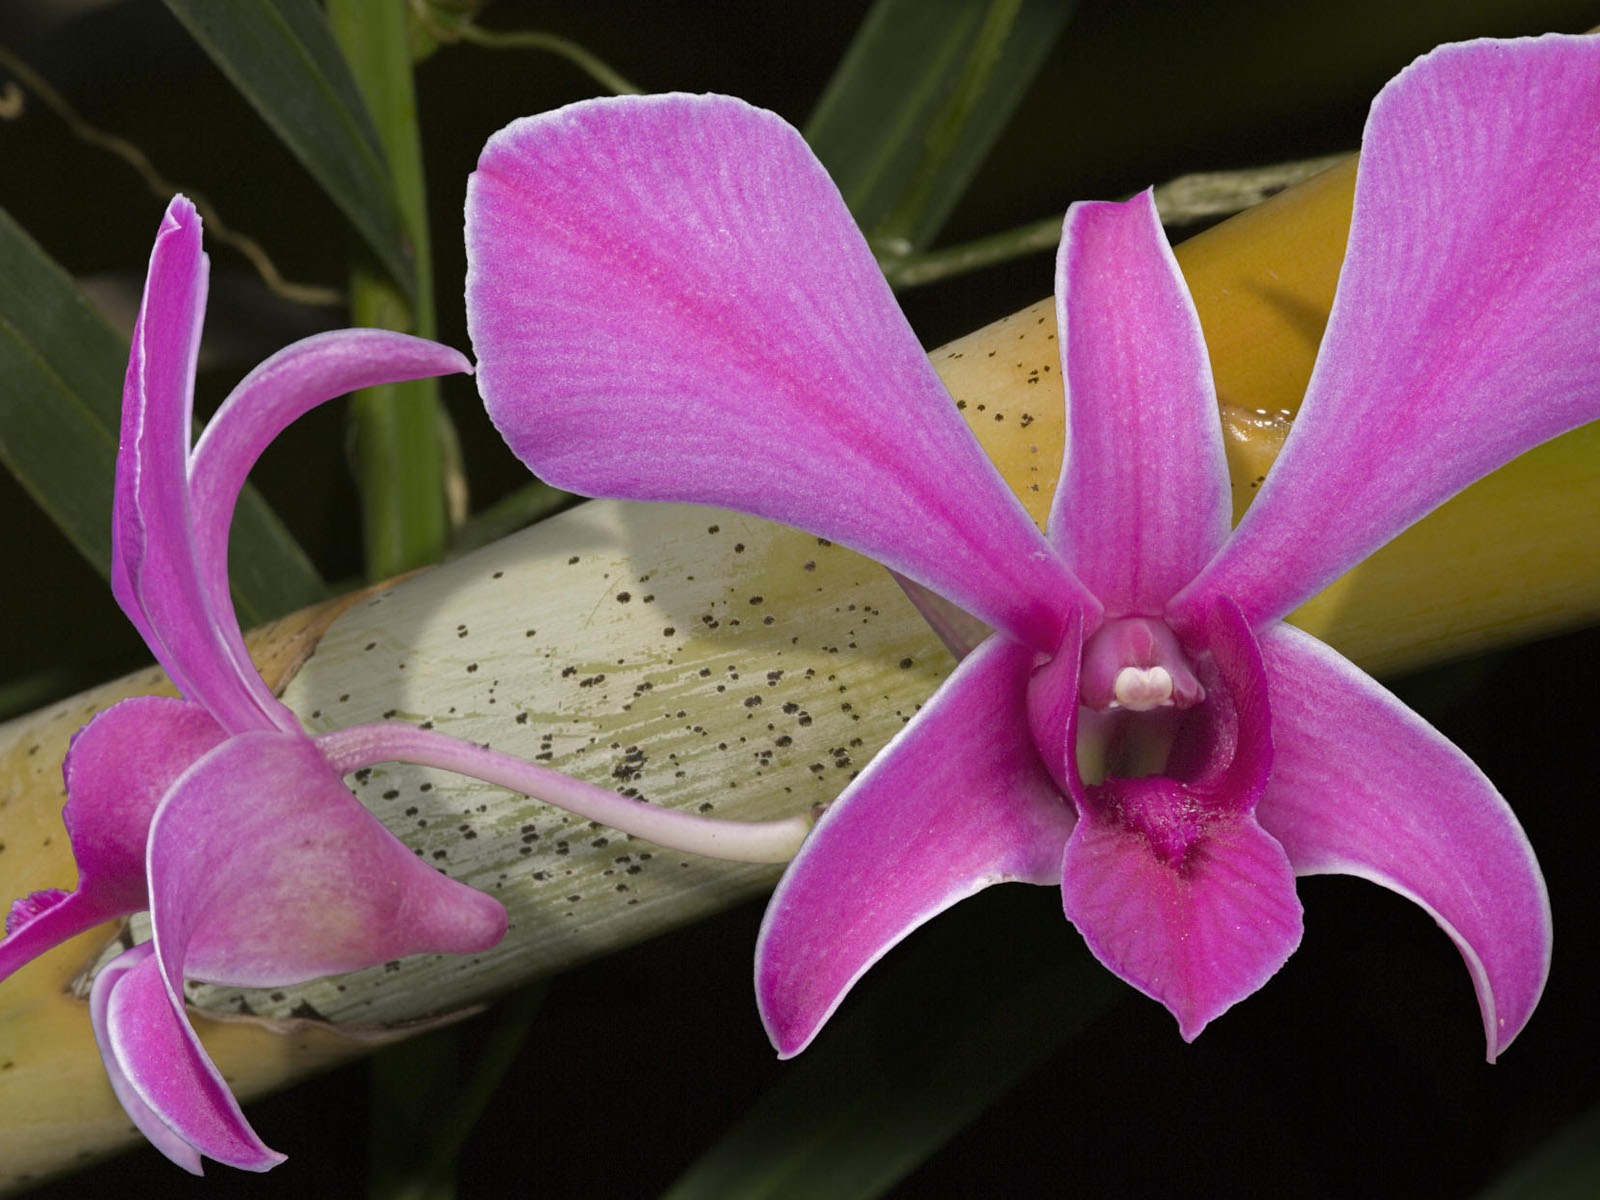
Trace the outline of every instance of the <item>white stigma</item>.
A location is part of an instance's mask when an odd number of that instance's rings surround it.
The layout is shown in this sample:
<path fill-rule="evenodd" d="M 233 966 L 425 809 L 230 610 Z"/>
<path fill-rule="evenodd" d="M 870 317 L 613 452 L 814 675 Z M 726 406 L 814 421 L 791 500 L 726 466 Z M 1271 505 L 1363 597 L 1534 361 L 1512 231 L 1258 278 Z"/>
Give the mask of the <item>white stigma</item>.
<path fill-rule="evenodd" d="M 1131 666 L 1122 668 L 1115 678 L 1112 690 L 1115 704 L 1134 712 L 1145 712 L 1173 704 L 1173 678 L 1165 667 L 1157 665 L 1146 668 Z"/>

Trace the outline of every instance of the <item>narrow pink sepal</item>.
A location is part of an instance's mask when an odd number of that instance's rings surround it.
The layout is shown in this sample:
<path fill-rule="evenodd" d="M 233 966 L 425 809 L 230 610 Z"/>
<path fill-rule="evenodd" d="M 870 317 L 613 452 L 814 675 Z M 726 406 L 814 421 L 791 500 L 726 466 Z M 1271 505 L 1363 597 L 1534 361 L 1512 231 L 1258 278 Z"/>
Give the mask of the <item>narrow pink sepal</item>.
<path fill-rule="evenodd" d="M 148 905 L 144 854 L 152 817 L 163 794 L 190 764 L 227 736 L 200 706 L 171 698 L 141 697 L 126 700 L 101 713 L 74 736 L 63 767 L 69 797 L 62 813 L 80 875 L 75 892 L 39 892 L 12 906 L 6 937 L 0 944 L 0 979 L 52 948 L 102 922 L 144 909 Z"/>
<path fill-rule="evenodd" d="M 176 1164 L 196 1175 L 202 1174 L 201 1155 L 235 1168 L 259 1172 L 269 1170 L 286 1159 L 266 1146 L 255 1133 L 186 1019 L 181 1004 L 169 992 L 149 942 L 125 952 L 100 972 L 91 994 L 91 1019 L 112 1086 L 129 1117 L 151 1143 Z"/>
<path fill-rule="evenodd" d="M 795 130 L 772 114 L 727 97 L 669 95 L 592 100 L 514 123 L 491 138 L 469 183 L 467 204 L 468 318 L 486 409 L 518 457 L 548 481 L 583 494 L 717 504 L 777 520 L 855 548 L 933 589 L 985 621 L 1041 649 L 1054 646 L 1062 598 L 1097 607 L 1055 556 L 968 430 L 911 331 L 832 181 Z"/>
<path fill-rule="evenodd" d="M 1280 623 L 1262 634 L 1261 644 L 1273 685 L 1273 719 L 1279 736 L 1273 775 L 1257 813 L 1262 826 L 1282 843 L 1298 874 L 1348 874 L 1371 880 L 1417 903 L 1438 921 L 1463 954 L 1478 996 L 1491 1061 L 1512 1041 L 1531 1016 L 1548 974 L 1552 938 L 1551 915 L 1544 880 L 1527 838 L 1505 800 L 1461 751 L 1362 671 L 1307 634 Z"/>
<path fill-rule="evenodd" d="M 1110 821 L 1081 819 L 1067 845 L 1061 870 L 1064 912 L 1083 935 L 1091 952 L 1114 974 L 1167 1007 L 1177 1019 L 1184 1039 L 1191 1042 L 1211 1021 L 1266 982 L 1297 948 L 1302 930 L 1301 911 L 1288 858 L 1281 847 L 1248 814 L 1210 820 L 1176 863 L 1154 852 L 1144 834 Z M 1155 777 L 1117 782 L 1130 790 L 1177 789 L 1174 781 Z M 1180 797 L 1143 797 L 1154 806 L 1181 807 Z"/>
<path fill-rule="evenodd" d="M 1600 205 L 1600 38 L 1550 35 L 1514 41 L 1480 41 L 1442 47 L 1418 60 L 1389 83 L 1374 103 L 1365 132 L 1347 255 L 1313 378 L 1289 439 L 1233 539 L 1186 595 L 1220 591 L 1237 598 L 1252 623 L 1279 617 L 1462 488 L 1524 451 L 1600 414 Z"/>
<path fill-rule="evenodd" d="M 200 220 L 189 201 L 179 195 L 169 205 L 152 252 L 143 300 L 135 328 L 125 384 L 113 512 L 111 583 L 116 600 L 184 695 L 206 707 L 230 732 L 279 722 L 278 709 L 253 669 L 243 670 L 228 650 L 207 600 L 194 555 L 188 483 L 193 384 L 207 289 L 207 260 L 201 249 Z"/>
<path fill-rule="evenodd" d="M 162 968 L 175 985 L 185 977 L 238 986 L 276 986 L 367 967 L 418 952 L 463 953 L 485 950 L 503 937 L 507 917 L 499 902 L 441 874 L 418 858 L 355 799 L 307 737 L 260 730 L 235 736 L 196 763 L 176 784 L 156 816 L 149 845 L 150 912 Z"/>
<path fill-rule="evenodd" d="M 1029 742 L 1022 697 L 1033 651 L 997 634 L 968 656 L 924 708 L 825 813 L 778 886 L 765 915 L 756 949 L 756 991 L 763 1022 L 781 1058 L 803 1051 L 861 974 L 911 931 L 965 897 L 1001 881 L 1054 883 L 1063 846 L 1075 820 L 1070 806 L 1053 784 Z"/>
<path fill-rule="evenodd" d="M 1198 316 L 1155 209 L 1151 191 L 1123 203 L 1075 203 L 1067 212 L 1057 263 L 1056 309 L 1067 406 L 1067 450 L 1048 525 L 1049 536 L 1072 570 L 1112 614 L 1156 616 L 1222 545 L 1231 528 L 1231 502 L 1214 383 Z"/>
<path fill-rule="evenodd" d="M 321 333 L 291 344 L 263 361 L 240 382 L 215 413 L 195 447 L 190 464 L 189 497 L 193 555 L 213 628 L 232 656 L 239 676 L 258 696 L 258 705 L 275 716 L 276 727 L 292 731 L 300 726 L 269 694 L 250 660 L 234 612 L 228 580 L 228 534 L 235 506 L 247 475 L 263 451 L 291 422 L 323 403 L 365 387 L 471 371 L 471 363 L 456 350 L 428 340 L 380 329 L 348 329 Z"/>

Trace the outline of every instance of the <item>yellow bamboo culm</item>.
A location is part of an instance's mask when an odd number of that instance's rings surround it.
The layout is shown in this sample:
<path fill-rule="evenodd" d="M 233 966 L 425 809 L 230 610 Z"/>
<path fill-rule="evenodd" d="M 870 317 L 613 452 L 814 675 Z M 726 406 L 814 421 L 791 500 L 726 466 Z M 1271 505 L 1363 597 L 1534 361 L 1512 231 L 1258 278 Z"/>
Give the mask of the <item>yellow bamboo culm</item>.
<path fill-rule="evenodd" d="M 506 543 L 400 583 L 384 597 L 348 600 L 281 623 L 252 640 L 265 676 L 314 729 L 387 713 L 449 727 L 454 699 L 428 698 L 433 677 L 465 680 L 459 663 L 429 654 L 427 636 L 457 646 L 458 604 L 514 568 L 519 555 L 545 556 L 541 587 L 495 593 L 471 644 L 473 679 L 527 669 L 497 694 L 561 738 L 549 766 L 608 782 L 616 761 L 594 733 L 644 748 L 661 776 L 640 776 L 653 800 L 716 806 L 720 815 L 760 819 L 829 796 L 892 735 L 949 668 L 949 660 L 879 568 L 791 531 L 702 509 L 592 503 Z M 1589 527 L 1600 506 L 1600 428 L 1587 427 L 1537 450 L 1457 498 L 1305 606 L 1293 618 L 1373 671 L 1394 671 L 1584 623 L 1600 615 L 1600 564 Z M 1303 393 L 1330 304 L 1348 225 L 1354 162 L 1321 175 L 1185 243 L 1177 252 L 1201 313 L 1221 400 L 1238 508 L 1270 465 Z M 467 882 L 511 880 L 500 896 L 538 938 L 509 946 L 499 974 L 473 982 L 420 972 L 387 986 L 388 1028 L 462 1005 L 531 974 L 545 973 L 734 902 L 771 882 L 768 868 L 677 867 L 620 892 L 612 875 L 619 845 L 590 850 L 591 834 L 564 851 L 562 891 L 585 891 L 581 917 L 526 881 L 539 856 L 512 837 L 471 843 L 499 859 L 477 867 L 451 859 Z M 107 1087 L 83 1003 L 68 989 L 116 931 L 87 933 L 0 983 L 0 1192 L 127 1146 L 136 1136 Z M 1062 396 L 1052 306 L 1047 300 L 934 352 L 933 359 L 975 431 L 1037 520 L 1045 516 L 1062 454 Z M 0 728 L 0 902 L 42 887 L 70 887 L 75 874 L 61 819 L 61 761 L 72 731 L 115 700 L 164 686 L 158 672 L 144 672 Z M 218 1065 L 241 1097 L 260 1095 L 369 1046 L 332 1025 L 200 1018 L 195 1022 Z M 792 750 L 758 757 L 737 746 L 747 710 L 719 693 L 726 678 L 764 679 L 763 654 L 784 655 L 783 697 L 807 718 Z M 696 600 L 729 618 L 660 649 L 674 580 L 696 580 Z M 644 662 L 657 686 L 621 699 L 567 677 L 564 662 L 616 683 Z M 695 702 L 729 729 L 727 752 L 672 715 Z M 790 649 L 790 635 L 834 621 L 809 661 Z M 624 584 L 652 579 L 659 604 L 619 603 Z M 412 840 L 419 832 L 366 790 L 361 797 Z M 400 686 L 402 698 L 369 700 L 377 714 L 356 713 L 364 691 Z M 382 638 L 387 658 L 368 679 L 363 652 Z M 199 997 L 209 1010 L 236 1011 L 238 998 Z M 509 814 L 508 828 L 551 817 Z M 496 731 L 496 746 L 514 752 L 526 752 Z M 533 637 L 560 629 L 557 648 Z M 464 722 L 450 731 L 488 740 Z M 767 621 L 785 633 L 760 642 Z"/>

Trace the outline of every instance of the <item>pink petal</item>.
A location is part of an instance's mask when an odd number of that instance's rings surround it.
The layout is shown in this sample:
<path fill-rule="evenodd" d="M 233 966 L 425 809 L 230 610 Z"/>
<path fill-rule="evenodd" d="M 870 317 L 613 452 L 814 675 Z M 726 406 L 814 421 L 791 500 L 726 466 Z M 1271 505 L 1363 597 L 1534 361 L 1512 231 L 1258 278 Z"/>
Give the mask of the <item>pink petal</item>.
<path fill-rule="evenodd" d="M 551 483 L 587 494 L 717 504 L 779 520 L 860 550 L 938 592 L 989 623 L 1041 649 L 1054 648 L 1064 603 L 1095 604 L 1065 570 L 978 446 L 930 366 L 834 186 L 797 132 L 773 115 L 725 97 L 673 95 L 595 100 L 517 122 L 491 138 L 468 185 L 468 316 L 486 408 L 518 457 Z"/>
<path fill-rule="evenodd" d="M 245 1119 L 238 1104 L 195 1036 L 178 1001 L 169 992 L 149 942 L 124 952 L 97 976 L 91 995 L 91 1019 L 112 1086 L 129 1117 L 152 1144 L 176 1164 L 196 1175 L 202 1174 L 201 1155 L 240 1169 L 262 1172 L 284 1161 L 284 1156 L 265 1146 Z"/>
<path fill-rule="evenodd" d="M 55 946 L 100 923 L 148 907 L 144 855 L 153 813 L 169 787 L 193 762 L 223 740 L 225 733 L 200 706 L 172 698 L 140 697 L 121 702 L 98 715 L 73 738 L 64 766 L 68 796 L 63 815 L 80 875 L 75 892 L 40 892 L 14 904 L 0 948 L 0 979 Z"/>
<path fill-rule="evenodd" d="M 1463 487 L 1529 448 L 1600 415 L 1600 208 L 1600 40 L 1554 35 L 1511 42 L 1484 41 L 1441 47 L 1402 72 L 1376 99 L 1367 125 L 1346 262 L 1312 382 L 1287 444 L 1235 536 L 1188 594 L 1223 592 L 1236 597 L 1253 623 L 1281 615 Z"/>
<path fill-rule="evenodd" d="M 215 414 L 195 448 L 190 469 L 190 513 L 193 523 L 193 550 L 208 612 L 216 633 L 226 645 L 239 676 L 264 697 L 262 707 L 276 715 L 275 725 L 290 732 L 299 728 L 297 721 L 267 694 L 246 651 L 233 609 L 228 582 L 227 539 L 235 505 L 246 476 L 264 449 L 294 420 L 321 404 L 360 388 L 471 370 L 471 364 L 458 351 L 423 339 L 379 329 L 329 331 L 297 342 L 269 357 L 242 380 Z"/>
<path fill-rule="evenodd" d="M 1231 502 L 1211 368 L 1196 312 L 1148 191 L 1125 203 L 1077 203 L 1068 210 L 1058 259 L 1056 307 L 1067 401 L 1067 454 L 1048 525 L 1050 536 L 1076 575 L 1113 614 L 1157 615 L 1223 544 L 1231 527 Z"/>
<path fill-rule="evenodd" d="M 1264 631 L 1261 642 L 1271 680 L 1277 750 L 1273 776 L 1257 812 L 1262 826 L 1282 843 L 1298 874 L 1341 873 L 1372 880 L 1414 901 L 1434 917 L 1462 952 L 1478 993 L 1491 1061 L 1521 1032 L 1539 999 L 1549 967 L 1552 931 L 1547 891 L 1531 847 L 1508 804 L 1461 751 L 1376 682 L 1323 644 L 1285 624 Z"/>
<path fill-rule="evenodd" d="M 125 386 L 113 518 L 112 588 L 117 601 L 183 694 L 207 708 L 230 731 L 275 724 L 281 711 L 252 668 L 245 671 L 230 655 L 209 606 L 195 562 L 188 490 L 188 459 L 195 363 L 205 305 L 208 265 L 201 248 L 200 221 L 191 204 L 180 195 L 169 204 L 152 253 L 143 301 L 134 332 Z"/>
<path fill-rule="evenodd" d="M 152 827 L 149 852 L 152 921 L 162 968 L 174 985 L 185 976 L 238 986 L 277 986 L 366 967 L 418 952 L 464 953 L 484 950 L 501 940 L 507 917 L 500 903 L 439 873 L 409 850 L 361 806 L 307 738 L 268 730 L 234 736 L 187 772 L 164 801 Z"/>
<path fill-rule="evenodd" d="M 1056 789 L 1030 745 L 1023 689 L 1034 656 L 1029 649 L 997 634 L 973 652 L 897 738 L 877 756 L 822 818 L 779 884 L 766 912 L 757 948 L 756 979 L 758 1002 L 769 1035 L 783 1058 L 803 1051 L 861 974 L 911 931 L 963 898 L 995 883 L 1011 880 L 1053 884 L 1062 849 L 1074 821 L 1070 806 Z"/>
<path fill-rule="evenodd" d="M 1112 972 L 1170 1009 L 1186 1041 L 1272 976 L 1299 944 L 1302 918 L 1289 859 L 1253 816 L 1274 764 L 1274 738 L 1269 710 L 1267 674 L 1257 642 L 1235 605 L 1225 599 L 1211 602 L 1182 639 L 1206 692 L 1204 701 L 1177 716 L 1176 736 L 1163 776 L 1113 777 L 1085 787 L 1074 774 L 1068 781 L 1081 818 L 1062 858 L 1063 905 L 1091 950 Z M 1169 713 L 1132 714 L 1131 720 L 1164 719 Z"/>
<path fill-rule="evenodd" d="M 1067 845 L 1062 868 L 1063 908 L 1097 958 L 1116 975 L 1167 1007 L 1178 1020 L 1183 1039 L 1191 1042 L 1209 1022 L 1268 981 L 1300 943 L 1301 912 L 1288 859 L 1277 842 L 1247 815 L 1211 821 L 1176 863 L 1154 854 L 1143 833 L 1110 821 L 1081 819 Z M 1153 778 L 1117 782 L 1144 790 L 1179 787 L 1172 780 Z M 1153 802 L 1177 806 L 1177 796 L 1160 796 Z"/>

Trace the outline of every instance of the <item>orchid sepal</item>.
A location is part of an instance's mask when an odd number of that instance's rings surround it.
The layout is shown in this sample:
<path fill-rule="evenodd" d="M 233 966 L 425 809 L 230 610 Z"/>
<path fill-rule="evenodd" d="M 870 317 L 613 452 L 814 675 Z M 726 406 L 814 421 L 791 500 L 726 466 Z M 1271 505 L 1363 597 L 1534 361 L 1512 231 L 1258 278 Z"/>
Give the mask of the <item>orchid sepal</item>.
<path fill-rule="evenodd" d="M 1262 825 L 1283 845 L 1298 875 L 1341 873 L 1373 881 L 1421 906 L 1461 950 L 1478 997 L 1490 1062 L 1505 1049 L 1529 1021 L 1548 977 L 1554 933 L 1548 894 L 1530 843 L 1507 802 L 1462 752 L 1398 699 L 1326 645 L 1288 625 L 1278 625 L 1261 639 L 1263 654 L 1279 684 L 1273 718 L 1282 735 L 1272 777 L 1257 812 Z"/>
<path fill-rule="evenodd" d="M 1004 881 L 1053 882 L 1075 818 L 1027 740 L 1021 706 L 1033 652 L 1006 638 L 990 638 L 960 663 L 947 685 L 826 812 L 775 891 L 763 922 L 756 951 L 756 989 L 763 1021 L 782 1058 L 800 1053 L 864 971 L 915 928 L 965 897 Z M 975 724 L 1023 733 L 968 752 L 951 755 L 948 745 Z M 902 789 L 915 779 L 916 795 L 908 799 Z"/>

